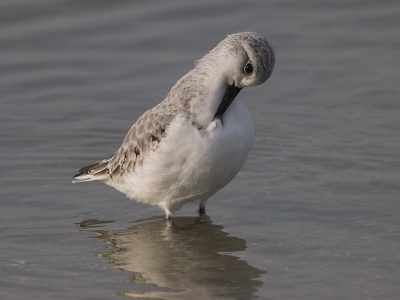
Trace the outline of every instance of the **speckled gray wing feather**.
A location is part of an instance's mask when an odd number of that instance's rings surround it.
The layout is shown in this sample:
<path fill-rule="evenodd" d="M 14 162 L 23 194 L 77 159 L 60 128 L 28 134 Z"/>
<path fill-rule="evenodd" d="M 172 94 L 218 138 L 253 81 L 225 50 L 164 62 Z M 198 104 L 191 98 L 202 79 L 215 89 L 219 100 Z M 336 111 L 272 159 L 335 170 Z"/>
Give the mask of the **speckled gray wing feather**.
<path fill-rule="evenodd" d="M 160 144 L 167 134 L 167 128 L 174 118 L 174 114 L 170 111 L 165 106 L 159 105 L 143 114 L 132 127 L 127 134 L 119 150 L 113 155 L 95 164 L 89 165 L 79 170 L 79 174 L 74 176 L 75 181 L 82 181 L 99 180 L 106 181 L 111 178 L 114 182 L 118 182 L 122 180 L 120 175 L 124 173 L 130 173 L 134 172 L 136 166 L 142 164 L 145 157 L 151 151 L 156 151 Z"/>
<path fill-rule="evenodd" d="M 111 176 L 115 176 L 119 172 L 130 173 L 134 172 L 136 165 L 142 164 L 145 156 L 151 151 L 156 151 L 161 141 L 166 135 L 166 131 L 174 116 L 172 114 L 164 113 L 160 111 L 154 112 L 154 108 L 141 116 L 138 120 L 132 127 L 126 136 L 120 148 L 108 163 L 107 167 Z"/>

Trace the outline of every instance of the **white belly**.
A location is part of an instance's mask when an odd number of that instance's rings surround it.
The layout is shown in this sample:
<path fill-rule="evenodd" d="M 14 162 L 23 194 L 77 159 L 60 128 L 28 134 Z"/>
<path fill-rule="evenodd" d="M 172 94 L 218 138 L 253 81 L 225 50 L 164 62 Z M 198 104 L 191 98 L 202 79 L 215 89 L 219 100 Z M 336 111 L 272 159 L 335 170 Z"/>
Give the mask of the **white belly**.
<path fill-rule="evenodd" d="M 160 143 L 160 147 L 154 152 L 150 152 L 144 161 L 142 166 L 137 167 L 134 173 L 125 176 L 123 185 L 112 185 L 117 189 L 125 193 L 131 198 L 141 202 L 159 206 L 168 206 L 172 209 L 178 208 L 186 202 L 198 199 L 203 201 L 221 189 L 232 180 L 242 167 L 249 153 L 253 140 L 253 126 L 251 118 L 246 108 L 240 101 L 235 100 L 224 114 L 222 121 L 216 120 L 205 130 L 201 130 L 189 124 L 187 119 L 178 116 L 169 126 L 166 138 Z"/>

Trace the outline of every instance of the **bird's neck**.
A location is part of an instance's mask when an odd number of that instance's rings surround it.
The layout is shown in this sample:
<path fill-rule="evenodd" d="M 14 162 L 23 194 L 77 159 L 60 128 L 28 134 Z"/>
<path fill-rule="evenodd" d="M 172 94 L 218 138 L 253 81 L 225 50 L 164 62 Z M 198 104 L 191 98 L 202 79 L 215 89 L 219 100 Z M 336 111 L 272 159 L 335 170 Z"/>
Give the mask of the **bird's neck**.
<path fill-rule="evenodd" d="M 226 76 L 221 70 L 216 67 L 211 68 L 207 67 L 197 68 L 192 70 L 180 79 L 171 90 L 167 97 L 167 101 L 172 102 L 176 105 L 184 109 L 190 118 L 191 122 L 196 124 L 199 127 L 207 127 L 213 120 L 216 112 L 222 100 L 224 94 L 228 85 Z"/>

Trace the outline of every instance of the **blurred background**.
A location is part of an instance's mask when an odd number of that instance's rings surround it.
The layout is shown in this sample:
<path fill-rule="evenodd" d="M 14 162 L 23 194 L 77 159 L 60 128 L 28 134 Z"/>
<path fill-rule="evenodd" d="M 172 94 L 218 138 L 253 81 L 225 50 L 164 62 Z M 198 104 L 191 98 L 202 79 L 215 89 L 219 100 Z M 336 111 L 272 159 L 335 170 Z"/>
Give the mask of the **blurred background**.
<path fill-rule="evenodd" d="M 400 292 L 400 196 L 400 89 L 398 84 L 400 69 L 400 3 L 396 1 L 288 1 L 148 1 L 2 0 L 0 6 L 0 156 L 2 172 L 0 179 L 0 297 L 6 299 L 110 299 L 119 297 L 169 299 L 398 299 Z M 275 48 L 276 62 L 272 77 L 263 85 L 242 91 L 239 95 L 252 115 L 256 130 L 253 148 L 243 169 L 231 183 L 208 202 L 208 219 L 196 221 L 196 205 L 188 205 L 176 215 L 177 228 L 166 226 L 161 211 L 129 200 L 122 194 L 100 183 L 72 184 L 71 178 L 79 168 L 107 157 L 117 150 L 130 127 L 143 112 L 162 101 L 176 81 L 193 67 L 194 61 L 202 57 L 230 33 L 254 31 L 267 38 Z"/>

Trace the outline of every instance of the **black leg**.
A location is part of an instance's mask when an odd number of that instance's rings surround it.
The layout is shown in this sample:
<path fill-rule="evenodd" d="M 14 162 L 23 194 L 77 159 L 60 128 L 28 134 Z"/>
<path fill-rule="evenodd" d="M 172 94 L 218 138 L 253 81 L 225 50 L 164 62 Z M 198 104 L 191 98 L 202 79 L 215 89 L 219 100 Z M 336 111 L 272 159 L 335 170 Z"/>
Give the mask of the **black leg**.
<path fill-rule="evenodd" d="M 201 203 L 199 206 L 199 211 L 198 209 L 199 216 L 201 216 L 206 215 L 205 206 L 206 205 Z"/>

